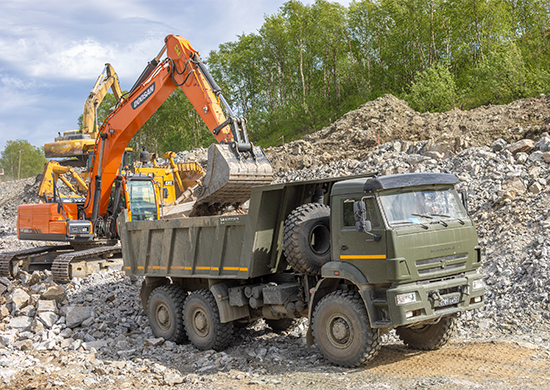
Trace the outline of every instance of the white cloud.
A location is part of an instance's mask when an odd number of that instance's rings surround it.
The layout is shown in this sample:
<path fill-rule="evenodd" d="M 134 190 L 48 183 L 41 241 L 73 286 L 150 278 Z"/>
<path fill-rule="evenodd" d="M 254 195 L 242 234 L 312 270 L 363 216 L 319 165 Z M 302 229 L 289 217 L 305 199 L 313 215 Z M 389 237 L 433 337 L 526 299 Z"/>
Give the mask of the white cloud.
<path fill-rule="evenodd" d="M 0 0 L 0 114 L 0 151 L 7 140 L 23 138 L 38 146 L 51 141 L 57 132 L 75 128 L 77 119 L 82 112 L 84 101 L 106 62 L 112 63 L 118 75 L 123 89 L 129 89 L 147 64 L 160 51 L 165 35 L 178 34 L 189 40 L 192 46 L 205 57 L 222 43 L 237 40 L 237 35 L 254 33 L 263 25 L 264 14 L 273 15 L 286 0 L 92 0 L 72 0 Z M 350 0 L 339 0 L 341 4 L 348 5 Z M 305 0 L 310 5 L 315 0 Z"/>

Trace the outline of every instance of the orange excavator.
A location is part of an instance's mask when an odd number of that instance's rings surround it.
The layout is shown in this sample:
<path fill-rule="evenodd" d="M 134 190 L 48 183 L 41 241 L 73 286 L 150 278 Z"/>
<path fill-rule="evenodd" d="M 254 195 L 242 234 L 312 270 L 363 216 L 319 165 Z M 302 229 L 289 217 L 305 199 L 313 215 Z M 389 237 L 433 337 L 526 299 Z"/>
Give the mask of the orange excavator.
<path fill-rule="evenodd" d="M 209 146 L 207 172 L 200 187 L 195 191 L 197 205 L 221 207 L 240 204 L 248 200 L 253 186 L 268 184 L 272 181 L 272 167 L 260 147 L 254 146 L 249 140 L 246 128 L 246 121 L 234 114 L 197 52 L 187 40 L 177 35 L 168 35 L 161 51 L 147 66 L 126 96 L 120 100 L 112 113 L 105 119 L 98 132 L 91 162 L 89 190 L 83 202 L 57 197 L 53 203 L 22 205 L 18 208 L 17 229 L 19 239 L 24 239 L 67 242 L 61 254 L 53 247 L 35 248 L 25 251 L 0 254 L 0 275 L 14 276 L 22 264 L 29 269 L 32 264 L 50 265 L 55 279 L 64 283 L 72 277 L 71 264 L 93 257 L 108 257 L 121 252 L 117 242 L 116 219 L 121 209 L 125 207 L 146 219 L 158 218 L 158 192 L 153 182 L 139 175 L 124 175 L 124 152 L 130 140 L 176 88 L 181 88 L 219 143 Z"/>

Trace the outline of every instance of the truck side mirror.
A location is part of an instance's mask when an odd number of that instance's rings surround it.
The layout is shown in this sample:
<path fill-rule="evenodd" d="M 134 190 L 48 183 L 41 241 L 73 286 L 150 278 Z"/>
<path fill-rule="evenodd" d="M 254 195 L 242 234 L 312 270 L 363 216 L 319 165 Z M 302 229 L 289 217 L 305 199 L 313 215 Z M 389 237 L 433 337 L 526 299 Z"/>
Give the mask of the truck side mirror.
<path fill-rule="evenodd" d="M 469 208 L 468 205 L 468 197 L 467 193 L 465 189 L 462 189 L 459 191 L 462 203 L 468 215 L 470 214 Z"/>
<path fill-rule="evenodd" d="M 354 202 L 354 214 L 356 230 L 358 232 L 368 232 L 372 229 L 372 225 L 370 221 L 366 219 L 366 207 L 365 202 L 361 200 Z"/>

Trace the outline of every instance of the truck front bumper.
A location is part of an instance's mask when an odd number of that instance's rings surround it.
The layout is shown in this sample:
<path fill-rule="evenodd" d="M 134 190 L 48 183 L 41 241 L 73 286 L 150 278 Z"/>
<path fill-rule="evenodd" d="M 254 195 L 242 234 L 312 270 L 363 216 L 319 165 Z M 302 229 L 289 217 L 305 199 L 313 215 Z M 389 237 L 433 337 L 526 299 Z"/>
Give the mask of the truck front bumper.
<path fill-rule="evenodd" d="M 393 327 L 410 325 L 422 322 L 436 321 L 442 317 L 452 315 L 479 308 L 484 305 L 484 287 L 481 274 L 473 273 L 450 279 L 441 279 L 421 281 L 402 285 L 386 290 L 387 305 L 372 305 L 376 313 L 371 322 L 373 327 Z"/>

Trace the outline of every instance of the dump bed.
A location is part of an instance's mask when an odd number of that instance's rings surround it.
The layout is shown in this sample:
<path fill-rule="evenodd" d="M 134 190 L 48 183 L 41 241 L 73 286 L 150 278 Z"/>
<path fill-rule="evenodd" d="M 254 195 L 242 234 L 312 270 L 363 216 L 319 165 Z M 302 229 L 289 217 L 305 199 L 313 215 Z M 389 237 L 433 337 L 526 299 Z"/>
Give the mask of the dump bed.
<path fill-rule="evenodd" d="M 126 212 L 118 218 L 118 225 L 123 251 L 124 265 L 127 274 L 148 276 L 195 277 L 222 279 L 247 279 L 279 272 L 287 267 L 282 250 L 282 233 L 284 221 L 290 212 L 302 204 L 312 202 L 316 196 L 322 196 L 325 204 L 329 202 L 330 191 L 334 183 L 350 177 L 337 178 L 253 187 L 248 214 L 225 215 L 219 216 L 168 219 L 153 221 L 128 221 Z"/>

